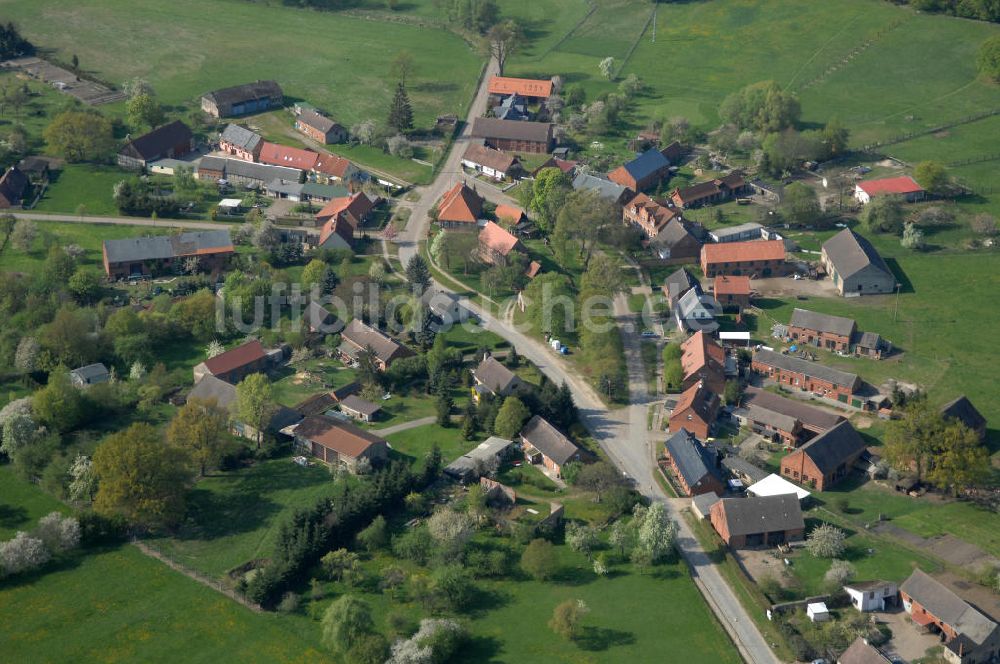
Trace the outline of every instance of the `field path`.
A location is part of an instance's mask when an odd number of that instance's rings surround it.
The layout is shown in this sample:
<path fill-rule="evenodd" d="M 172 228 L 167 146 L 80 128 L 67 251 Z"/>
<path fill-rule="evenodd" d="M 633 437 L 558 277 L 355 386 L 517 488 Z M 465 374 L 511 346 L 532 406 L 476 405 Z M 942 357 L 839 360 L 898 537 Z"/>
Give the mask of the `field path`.
<path fill-rule="evenodd" d="M 420 418 L 372 431 L 371 433 L 378 436 L 383 437 L 422 426 L 433 424 L 438 420 L 435 416 L 429 416 Z"/>

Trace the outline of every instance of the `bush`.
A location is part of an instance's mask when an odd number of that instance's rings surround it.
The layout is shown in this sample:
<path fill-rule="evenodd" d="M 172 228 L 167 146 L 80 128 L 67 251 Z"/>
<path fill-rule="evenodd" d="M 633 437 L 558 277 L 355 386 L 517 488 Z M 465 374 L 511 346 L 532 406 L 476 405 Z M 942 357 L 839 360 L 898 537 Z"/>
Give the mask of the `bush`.
<path fill-rule="evenodd" d="M 838 558 L 846 548 L 846 536 L 843 530 L 829 524 L 823 523 L 812 530 L 807 538 L 806 547 L 813 556 L 824 558 Z"/>
<path fill-rule="evenodd" d="M 282 613 L 293 613 L 298 609 L 300 601 L 299 595 L 290 591 L 285 593 L 278 605 L 277 610 Z"/>

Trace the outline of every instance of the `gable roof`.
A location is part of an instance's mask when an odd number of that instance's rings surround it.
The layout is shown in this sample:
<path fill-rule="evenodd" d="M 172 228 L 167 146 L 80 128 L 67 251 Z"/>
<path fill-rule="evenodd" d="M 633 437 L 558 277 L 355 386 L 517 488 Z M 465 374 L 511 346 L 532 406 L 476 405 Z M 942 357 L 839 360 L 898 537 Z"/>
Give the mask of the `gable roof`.
<path fill-rule="evenodd" d="M 749 222 L 734 226 L 714 229 L 710 231 L 710 234 L 718 243 L 729 237 L 737 237 L 744 234 L 756 231 L 760 235 L 764 229 L 761 224 L 754 222 Z"/>
<path fill-rule="evenodd" d="M 313 110 L 307 109 L 301 111 L 297 117 L 298 121 L 304 124 L 314 128 L 324 133 L 326 133 L 338 127 L 342 127 L 339 123 Z"/>
<path fill-rule="evenodd" d="M 726 190 L 737 189 L 745 186 L 745 180 L 741 172 L 735 171 L 723 177 L 705 182 L 699 183 L 683 188 L 675 189 L 671 195 L 680 204 L 685 205 L 697 202 L 705 198 L 714 196 Z"/>
<path fill-rule="evenodd" d="M 808 457 L 822 473 L 826 474 L 835 471 L 839 466 L 866 449 L 866 444 L 860 435 L 846 419 L 809 441 L 792 454 L 800 452 Z"/>
<path fill-rule="evenodd" d="M 237 393 L 234 385 L 209 374 L 202 377 L 188 393 L 186 399 L 215 400 L 218 406 L 228 411 L 235 418 L 237 414 Z M 303 417 L 295 410 L 279 405 L 274 410 L 266 426 L 268 430 L 277 431 L 288 425 L 298 422 Z"/>
<path fill-rule="evenodd" d="M 691 288 L 698 288 L 700 291 L 700 283 L 692 274 L 682 267 L 672 273 L 666 278 L 662 287 L 663 292 L 669 298 L 679 298 Z"/>
<path fill-rule="evenodd" d="M 266 97 L 278 97 L 283 96 L 282 89 L 276 81 L 270 80 L 265 80 L 224 88 L 206 93 L 203 97 L 210 99 L 218 105 L 233 104 Z"/>
<path fill-rule="evenodd" d="M 12 203 L 17 203 L 23 198 L 24 192 L 29 183 L 28 177 L 19 169 L 15 166 L 11 166 L 0 178 L 0 193 L 7 202 Z"/>
<path fill-rule="evenodd" d="M 356 394 L 350 394 L 340 401 L 341 407 L 370 417 L 381 410 L 381 406 L 377 404 L 362 398 Z"/>
<path fill-rule="evenodd" d="M 859 636 L 852 643 L 837 659 L 837 664 L 890 664 L 892 661 L 880 653 L 877 649 L 866 642 L 863 637 Z"/>
<path fill-rule="evenodd" d="M 198 163 L 199 174 L 206 171 L 216 171 L 221 173 L 223 177 L 242 177 L 263 182 L 269 182 L 275 179 L 296 180 L 301 176 L 301 171 L 294 168 L 257 163 L 232 158 L 205 156 Z"/>
<path fill-rule="evenodd" d="M 730 536 L 748 535 L 766 532 L 776 532 L 792 530 L 803 530 L 805 526 L 799 501 L 795 493 L 762 497 L 724 498 L 713 506 L 713 512 L 719 510 L 726 524 Z"/>
<path fill-rule="evenodd" d="M 208 359 L 203 362 L 211 375 L 216 375 L 233 371 L 264 359 L 266 355 L 260 340 L 251 340 L 241 345 Z"/>
<path fill-rule="evenodd" d="M 672 248 L 689 239 L 700 245 L 700 242 L 691 230 L 691 226 L 684 222 L 683 218 L 673 210 L 675 208 L 665 208 L 671 211 L 668 221 L 659 230 L 658 234 L 651 239 L 653 244 Z"/>
<path fill-rule="evenodd" d="M 850 229 L 845 229 L 828 240 L 822 246 L 822 252 L 827 256 L 843 280 L 868 267 L 874 267 L 889 276 L 893 276 L 886 263 L 867 239 L 859 235 Z"/>
<path fill-rule="evenodd" d="M 998 627 L 996 623 L 981 613 L 944 585 L 917 567 L 910 576 L 900 585 L 900 590 L 918 602 L 933 616 L 951 627 L 961 636 L 966 636 L 978 645 L 983 643 Z"/>
<path fill-rule="evenodd" d="M 94 363 L 71 370 L 70 373 L 74 375 L 85 383 L 89 383 L 95 379 L 101 379 L 106 380 L 109 375 L 109 371 L 103 363 Z"/>
<path fill-rule="evenodd" d="M 704 332 L 699 330 L 681 344 L 682 354 L 680 360 L 685 377 L 706 372 L 714 372 L 721 377 L 724 373 L 725 350 Z"/>
<path fill-rule="evenodd" d="M 501 173 L 507 173 L 518 159 L 514 156 L 478 143 L 470 143 L 465 152 L 462 159 L 494 170 Z"/>
<path fill-rule="evenodd" d="M 130 262 L 192 256 L 214 253 L 233 252 L 234 249 L 229 229 L 206 231 L 193 231 L 173 235 L 137 237 L 103 241 L 103 251 L 110 263 Z"/>
<path fill-rule="evenodd" d="M 306 417 L 294 430 L 294 436 L 316 443 L 341 455 L 350 458 L 357 458 L 366 452 L 372 446 L 377 444 L 386 445 L 385 440 L 373 434 L 363 430 L 347 422 L 321 415 Z"/>
<path fill-rule="evenodd" d="M 578 162 L 570 160 L 565 160 L 555 157 L 550 157 L 531 174 L 537 176 L 540 171 L 546 168 L 557 168 L 564 173 L 569 173 L 575 169 L 578 164 Z"/>
<path fill-rule="evenodd" d="M 815 407 L 796 399 L 787 398 L 759 388 L 748 387 L 744 393 L 744 403 L 750 407 L 751 413 L 755 415 L 766 412 L 773 413 L 791 418 L 813 429 L 824 430 L 830 429 L 845 419 L 843 416 Z"/>
<path fill-rule="evenodd" d="M 509 219 L 515 222 L 519 222 L 527 216 L 522 209 L 513 205 L 502 203 L 497 205 L 495 212 L 496 219 Z"/>
<path fill-rule="evenodd" d="M 552 123 L 507 120 L 492 118 L 476 117 L 473 122 L 471 137 L 485 139 L 494 138 L 508 140 L 517 140 L 546 143 L 551 140 L 552 132 Z"/>
<path fill-rule="evenodd" d="M 944 417 L 957 419 L 971 429 L 977 430 L 986 425 L 987 421 L 984 416 L 980 413 L 965 395 L 960 396 L 941 407 L 941 413 Z"/>
<path fill-rule="evenodd" d="M 706 244 L 702 246 L 702 262 L 709 264 L 754 261 L 777 260 L 783 260 L 786 254 L 784 242 L 780 240 L 765 240 L 763 241 L 731 242 L 724 243 Z"/>
<path fill-rule="evenodd" d="M 685 483 L 689 487 L 694 487 L 707 477 L 715 477 L 720 483 L 724 483 L 718 470 L 714 454 L 704 446 L 700 442 L 692 433 L 683 428 L 666 439 L 665 446 Z"/>
<path fill-rule="evenodd" d="M 312 167 L 313 171 L 318 172 L 341 179 L 348 179 L 358 172 L 356 168 L 351 161 L 338 155 L 327 152 L 321 152 Z"/>
<path fill-rule="evenodd" d="M 681 321 L 699 321 L 700 329 L 713 332 L 718 328 L 718 324 L 715 320 L 715 314 L 721 310 L 718 303 L 713 297 L 703 293 L 700 288 L 691 288 L 679 298 L 675 306 L 675 314 Z"/>
<path fill-rule="evenodd" d="M 235 124 L 229 123 L 220 135 L 220 141 L 231 144 L 253 153 L 263 140 L 261 136 L 246 128 Z"/>
<path fill-rule="evenodd" d="M 477 383 L 481 384 L 493 392 L 499 394 L 505 392 L 513 385 L 520 380 L 517 375 L 512 372 L 494 357 L 490 356 L 485 358 L 477 367 L 474 375 Z"/>
<path fill-rule="evenodd" d="M 438 217 L 439 221 L 475 223 L 482 215 L 482 208 L 484 200 L 478 193 L 463 182 L 459 182 L 443 195 L 438 207 Z"/>
<path fill-rule="evenodd" d="M 564 464 L 580 451 L 579 448 L 541 416 L 535 415 L 522 429 L 520 436 L 541 453 L 558 465 Z"/>
<path fill-rule="evenodd" d="M 575 190 L 594 190 L 600 198 L 607 199 L 617 203 L 629 189 L 622 185 L 605 178 L 586 173 L 580 172 L 574 177 L 572 185 Z"/>
<path fill-rule="evenodd" d="M 124 154 L 129 153 L 143 160 L 151 160 L 163 155 L 172 148 L 181 144 L 190 144 L 193 137 L 190 127 L 178 120 L 157 128 L 127 143 L 119 153 Z"/>
<path fill-rule="evenodd" d="M 622 167 L 634 180 L 641 180 L 669 168 L 670 162 L 664 154 L 655 148 L 650 149 L 626 163 Z"/>
<path fill-rule="evenodd" d="M 691 409 L 704 423 L 711 424 L 716 418 L 720 404 L 720 398 L 700 382 L 694 384 L 682 393 L 672 412 L 671 417 L 685 410 Z"/>
<path fill-rule="evenodd" d="M 353 319 L 345 328 L 341 334 L 341 338 L 362 349 L 370 346 L 378 358 L 384 362 L 388 362 L 400 356 L 412 355 L 412 351 L 379 331 L 365 324 L 360 319 Z"/>
<path fill-rule="evenodd" d="M 260 162 L 264 164 L 294 168 L 301 170 L 311 170 L 315 165 L 319 156 L 316 152 L 299 148 L 291 147 L 265 141 L 262 146 L 259 158 Z"/>
<path fill-rule="evenodd" d="M 859 384 L 859 378 L 857 374 L 845 372 L 820 364 L 789 355 L 783 355 L 778 352 L 760 349 L 754 355 L 754 361 L 781 369 L 814 377 L 841 386 L 853 389 Z"/>
<path fill-rule="evenodd" d="M 293 409 L 305 416 L 310 416 L 322 414 L 331 409 L 347 397 L 360 391 L 361 387 L 360 383 L 353 382 L 338 388 L 311 396 L 296 405 Z"/>
<path fill-rule="evenodd" d="M 923 192 L 924 190 L 911 176 L 900 176 L 899 177 L 885 178 L 858 182 L 856 186 L 870 196 L 883 195 L 902 195 Z"/>
<path fill-rule="evenodd" d="M 307 324 L 313 328 L 319 328 L 330 323 L 336 316 L 318 302 L 314 300 L 310 300 L 305 312 L 304 317 Z"/>
<path fill-rule="evenodd" d="M 517 94 L 528 97 L 546 98 L 551 95 L 553 86 L 551 80 L 528 79 L 498 76 L 492 76 L 488 84 L 488 94 L 505 95 Z"/>
<path fill-rule="evenodd" d="M 714 278 L 713 291 L 716 296 L 721 295 L 749 295 L 751 291 L 749 276 L 736 276 L 718 275 Z"/>
<path fill-rule="evenodd" d="M 479 242 L 491 250 L 498 252 L 504 256 L 508 255 L 519 245 L 519 240 L 508 231 L 493 221 L 488 221 L 480 231 L 479 236 Z"/>
<path fill-rule="evenodd" d="M 849 318 L 830 315 L 803 309 L 795 308 L 791 317 L 789 326 L 797 327 L 849 337 L 853 334 L 855 326 L 855 321 Z"/>

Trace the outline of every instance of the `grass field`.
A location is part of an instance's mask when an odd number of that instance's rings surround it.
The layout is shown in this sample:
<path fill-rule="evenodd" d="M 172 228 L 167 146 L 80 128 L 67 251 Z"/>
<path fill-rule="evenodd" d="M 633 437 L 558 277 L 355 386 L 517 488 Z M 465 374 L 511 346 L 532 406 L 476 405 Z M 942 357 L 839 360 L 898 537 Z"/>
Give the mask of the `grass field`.
<path fill-rule="evenodd" d="M 445 464 L 449 463 L 472 449 L 481 442 L 479 437 L 470 442 L 463 439 L 460 426 L 442 427 L 436 424 L 430 424 L 391 434 L 386 438 L 394 451 L 400 455 L 409 458 L 413 463 L 420 464 L 435 444 L 439 447 Z"/>
<path fill-rule="evenodd" d="M 418 126 L 429 126 L 439 113 L 462 113 L 470 100 L 481 65 L 479 58 L 460 38 L 446 31 L 351 17 L 331 12 L 316 12 L 237 0 L 179 0 L 167 6 L 150 0 L 90 0 L 72 5 L 42 4 L 27 0 L 6 0 L 0 4 L 4 15 L 17 22 L 35 44 L 57 50 L 57 56 L 68 61 L 76 53 L 83 68 L 117 84 L 136 76 L 148 79 L 166 104 L 189 104 L 206 91 L 270 77 L 282 84 L 288 101 L 303 99 L 326 110 L 345 126 L 370 118 L 384 120 L 395 82 L 389 74 L 389 63 L 400 49 L 412 52 L 416 64 L 409 88 Z M 261 45 L 266 44 L 266 57 L 262 57 Z"/>
<path fill-rule="evenodd" d="M 84 214 L 93 215 L 118 215 L 119 211 L 113 200 L 113 189 L 118 182 L 127 178 L 128 174 L 114 167 L 88 164 L 70 164 L 57 171 L 51 183 L 35 209 L 40 212 L 53 212 L 76 213 L 80 205 L 84 205 Z"/>

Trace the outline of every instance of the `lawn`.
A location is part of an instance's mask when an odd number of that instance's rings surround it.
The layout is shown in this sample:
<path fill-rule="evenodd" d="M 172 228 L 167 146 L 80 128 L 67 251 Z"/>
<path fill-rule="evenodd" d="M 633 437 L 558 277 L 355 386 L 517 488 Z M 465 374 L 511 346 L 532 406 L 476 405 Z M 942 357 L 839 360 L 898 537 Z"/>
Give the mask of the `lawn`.
<path fill-rule="evenodd" d="M 399 51 L 408 50 L 414 56 L 415 70 L 408 85 L 417 126 L 429 127 L 439 113 L 464 114 L 476 84 L 482 59 L 457 36 L 444 30 L 353 17 L 341 13 L 303 10 L 239 0 L 179 0 L 168 5 L 150 0 L 89 0 L 71 5 L 39 3 L 29 0 L 4 0 L 4 15 L 20 24 L 27 37 L 40 46 L 55 49 L 57 57 L 67 61 L 76 53 L 83 69 L 118 84 L 137 75 L 148 80 L 166 104 L 192 104 L 203 92 L 269 77 L 280 82 L 289 102 L 300 98 L 324 109 L 345 126 L 367 119 L 384 120 L 395 83 L 388 65 Z M 260 57 L 263 43 L 268 57 Z"/>
<path fill-rule="evenodd" d="M 0 540 L 10 539 L 17 531 L 28 531 L 33 529 L 39 519 L 52 511 L 69 512 L 68 508 L 60 502 L 19 477 L 10 465 L 0 465 Z"/>
<path fill-rule="evenodd" d="M 130 175 L 114 167 L 89 164 L 69 164 L 54 173 L 53 180 L 34 210 L 42 212 L 57 212 L 77 214 L 83 205 L 83 213 L 87 215 L 118 215 L 119 211 L 113 200 L 113 189 L 116 184 Z"/>
<path fill-rule="evenodd" d="M 215 577 L 222 577 L 229 570 L 246 562 L 270 555 L 278 526 L 293 510 L 312 505 L 319 497 L 332 493 L 334 481 L 328 469 L 322 464 L 304 467 L 294 464 L 288 456 L 265 461 L 237 471 L 216 472 L 199 481 L 189 497 L 189 519 L 175 537 L 153 540 L 153 545 L 180 563 Z"/>
<path fill-rule="evenodd" d="M 460 426 L 442 427 L 436 424 L 428 424 L 392 434 L 386 438 L 395 453 L 418 464 L 429 454 L 433 445 L 437 445 L 441 451 L 443 462 L 447 464 L 461 456 L 478 445 L 482 440 L 478 437 L 471 441 L 463 439 Z M 485 435 L 480 438 L 485 439 Z"/>

